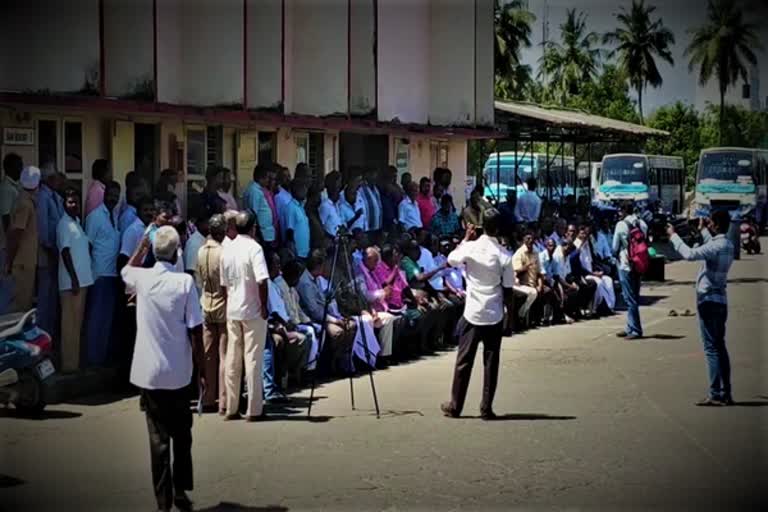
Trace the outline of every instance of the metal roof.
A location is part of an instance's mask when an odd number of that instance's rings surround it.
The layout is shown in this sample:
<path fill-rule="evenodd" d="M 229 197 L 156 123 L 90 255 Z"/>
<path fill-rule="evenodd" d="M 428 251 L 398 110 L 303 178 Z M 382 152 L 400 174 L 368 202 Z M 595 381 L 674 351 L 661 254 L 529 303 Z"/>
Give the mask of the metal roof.
<path fill-rule="evenodd" d="M 581 111 L 547 107 L 531 103 L 495 101 L 495 112 L 497 129 L 507 134 L 509 138 L 520 140 L 570 142 L 610 142 L 651 137 L 664 137 L 670 135 L 666 131 L 595 115 Z"/>

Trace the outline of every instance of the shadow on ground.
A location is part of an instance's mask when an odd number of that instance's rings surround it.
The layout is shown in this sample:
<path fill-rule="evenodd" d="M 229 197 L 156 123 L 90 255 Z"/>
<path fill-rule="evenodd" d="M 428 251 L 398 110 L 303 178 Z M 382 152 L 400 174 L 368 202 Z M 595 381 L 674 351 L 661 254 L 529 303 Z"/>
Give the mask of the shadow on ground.
<path fill-rule="evenodd" d="M 574 416 L 566 415 L 554 415 L 535 413 L 508 413 L 506 414 L 498 414 L 494 420 L 487 420 L 490 421 L 527 421 L 550 420 L 571 420 L 578 419 Z M 481 416 L 462 416 L 461 419 L 479 419 Z"/>
<path fill-rule="evenodd" d="M 658 334 L 650 334 L 652 335 L 647 335 L 642 339 L 649 340 L 653 340 L 672 341 L 684 339 L 686 338 L 686 336 L 680 335 Z"/>
<path fill-rule="evenodd" d="M 37 421 L 61 419 L 69 419 L 81 417 L 83 413 L 69 411 L 55 410 L 45 410 L 37 414 L 23 414 L 14 408 L 7 407 L 0 409 L 0 418 L 14 418 Z"/>
<path fill-rule="evenodd" d="M 11 476 L 7 475 L 0 474 L 0 488 L 5 488 L 14 487 L 25 484 L 25 481 Z"/>
<path fill-rule="evenodd" d="M 286 512 L 290 509 L 286 507 L 274 505 L 260 506 L 247 506 L 235 503 L 227 502 L 222 502 L 216 505 L 202 509 L 195 509 L 199 512 Z"/>

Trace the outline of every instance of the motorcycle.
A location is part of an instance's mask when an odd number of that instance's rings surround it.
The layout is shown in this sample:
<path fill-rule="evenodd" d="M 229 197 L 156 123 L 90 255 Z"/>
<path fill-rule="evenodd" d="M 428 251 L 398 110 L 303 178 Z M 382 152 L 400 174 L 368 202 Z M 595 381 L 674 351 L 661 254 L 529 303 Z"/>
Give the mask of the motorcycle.
<path fill-rule="evenodd" d="M 758 235 L 759 231 L 757 225 L 750 219 L 742 222 L 740 226 L 740 237 L 742 249 L 748 253 L 746 254 L 759 254 L 761 251 L 761 246 Z"/>
<path fill-rule="evenodd" d="M 51 390 L 51 377 L 55 372 L 55 368 L 51 360 L 52 342 L 50 335 L 37 326 L 35 320 L 36 310 L 33 309 L 25 313 L 17 313 L 0 316 L 0 403 L 8 404 L 12 403 L 21 415 L 39 415 L 44 409 Z"/>

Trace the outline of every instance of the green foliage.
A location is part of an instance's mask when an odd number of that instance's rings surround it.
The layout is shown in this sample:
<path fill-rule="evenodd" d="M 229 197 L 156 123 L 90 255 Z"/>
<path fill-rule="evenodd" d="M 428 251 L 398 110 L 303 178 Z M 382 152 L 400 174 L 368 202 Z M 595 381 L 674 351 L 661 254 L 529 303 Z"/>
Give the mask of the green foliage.
<path fill-rule="evenodd" d="M 599 40 L 598 35 L 594 32 L 587 30 L 587 17 L 583 12 L 572 9 L 568 9 L 566 21 L 560 26 L 562 43 L 551 41 L 547 43 L 540 61 L 539 79 L 546 79 L 547 84 L 561 104 L 565 104 L 570 96 L 578 95 L 584 85 L 590 83 L 597 75 L 600 63 L 600 50 L 595 47 Z"/>
<path fill-rule="evenodd" d="M 504 99 L 520 99 L 531 81 L 531 67 L 520 62 L 520 53 L 522 48 L 529 48 L 531 44 L 531 26 L 537 18 L 532 13 L 523 8 L 521 0 L 514 0 L 507 2 L 500 0 L 494 0 L 494 26 L 495 30 L 494 45 L 495 73 L 495 93 L 497 97 Z"/>
<path fill-rule="evenodd" d="M 747 65 L 756 65 L 757 60 L 754 50 L 763 48 L 757 36 L 757 25 L 746 22 L 743 18 L 743 10 L 732 0 L 709 0 L 707 10 L 707 19 L 704 25 L 692 32 L 693 38 L 685 53 L 690 56 L 689 71 L 699 68 L 699 83 L 704 86 L 713 76 L 717 78 L 720 95 L 720 104 L 719 121 L 721 125 L 720 134 L 725 135 L 727 130 L 724 126 L 726 121 L 724 96 L 729 86 L 737 82 L 740 76 L 745 82 L 748 76 Z"/>
<path fill-rule="evenodd" d="M 720 124 L 718 108 L 714 105 L 709 105 L 701 117 L 701 139 L 704 147 L 723 146 L 753 147 L 768 148 L 768 112 L 752 112 L 740 106 L 726 105 L 723 110 L 723 120 Z M 722 125 L 722 137 L 720 128 Z"/>
<path fill-rule="evenodd" d="M 603 43 L 616 45 L 615 49 L 609 53 L 609 59 L 618 55 L 620 68 L 626 73 L 629 81 L 637 92 L 640 121 L 643 121 L 642 97 L 643 91 L 647 85 L 657 88 L 662 85 L 663 79 L 656 65 L 655 58 L 657 56 L 669 63 L 675 64 L 669 46 L 674 44 L 675 40 L 673 33 L 664 27 L 661 19 L 652 20 L 651 16 L 657 7 L 645 5 L 644 0 L 633 0 L 632 7 L 628 12 L 623 6 L 616 16 L 619 26 L 615 31 L 604 34 Z"/>
<path fill-rule="evenodd" d="M 606 65 L 597 80 L 584 85 L 580 94 L 568 98 L 565 106 L 582 110 L 589 113 L 624 121 L 636 123 L 639 119 L 634 104 L 629 95 L 629 89 L 626 74 L 614 65 Z"/>
<path fill-rule="evenodd" d="M 670 155 L 682 157 L 686 166 L 688 186 L 692 186 L 695 179 L 696 167 L 700 150 L 702 149 L 701 120 L 699 115 L 693 107 L 678 101 L 674 104 L 659 108 L 648 120 L 648 126 L 670 132 L 669 138 L 659 138 L 649 139 L 645 146 L 645 153 L 652 154 Z"/>

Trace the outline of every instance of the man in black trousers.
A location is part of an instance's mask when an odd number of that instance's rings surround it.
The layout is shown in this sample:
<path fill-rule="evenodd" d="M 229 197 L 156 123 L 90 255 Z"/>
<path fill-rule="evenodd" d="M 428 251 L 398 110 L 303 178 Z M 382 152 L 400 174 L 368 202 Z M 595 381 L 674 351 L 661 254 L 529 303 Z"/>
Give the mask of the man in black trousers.
<path fill-rule="evenodd" d="M 192 276 L 174 271 L 180 241 L 177 231 L 168 225 L 158 229 L 153 243 L 145 236 L 120 274 L 125 284 L 135 290 L 138 321 L 135 346 L 129 381 L 141 391 L 140 405 L 146 416 L 149 435 L 153 485 L 159 510 L 168 511 L 175 505 L 178 510 L 192 510 L 192 503 L 185 492 L 193 488 L 191 445 L 192 414 L 190 409 L 188 389 L 193 373 L 193 354 L 199 368 L 203 368 L 202 313 L 199 298 Z M 142 264 L 151 246 L 156 262 L 152 268 L 142 268 Z M 200 376 L 200 385 L 204 391 L 205 380 Z"/>
<path fill-rule="evenodd" d="M 460 416 L 465 400 L 475 356 L 479 342 L 483 341 L 484 378 L 483 395 L 480 411 L 482 420 L 491 420 L 497 418 L 491 407 L 497 384 L 501 341 L 503 333 L 504 301 L 511 296 L 515 275 L 512 263 L 512 255 L 499 243 L 500 213 L 491 207 L 485 211 L 483 218 L 483 235 L 476 239 L 475 226 L 468 226 L 463 243 L 448 255 L 448 263 L 452 266 L 465 265 L 467 292 L 464 313 L 458 325 L 459 344 L 450 401 L 442 404 L 441 409 L 445 416 L 455 418 Z"/>

